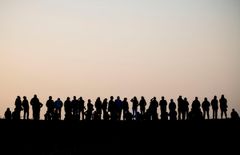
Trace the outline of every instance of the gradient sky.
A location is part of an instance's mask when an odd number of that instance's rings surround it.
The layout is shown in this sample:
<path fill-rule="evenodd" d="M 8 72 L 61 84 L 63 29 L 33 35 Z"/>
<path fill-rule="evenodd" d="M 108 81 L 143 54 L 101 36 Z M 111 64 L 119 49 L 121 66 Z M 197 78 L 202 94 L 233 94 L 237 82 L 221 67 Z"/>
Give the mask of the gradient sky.
<path fill-rule="evenodd" d="M 176 99 L 179 95 L 186 96 L 191 103 L 196 95 L 202 101 L 206 96 L 211 100 L 214 95 L 224 94 L 228 100 L 229 113 L 233 107 L 240 113 L 240 61 L 240 1 L 234 0 L 111 0 L 0 0 L 0 116 L 2 117 L 7 107 L 14 108 L 14 102 L 17 95 L 26 96 L 30 100 L 34 94 L 37 94 L 44 105 L 51 94 L 55 100 L 58 96 L 64 101 L 67 96 L 82 96 L 86 100 L 90 97 L 94 102 L 96 97 L 122 96 L 130 98 L 134 96 L 139 97 L 143 95 L 148 100 L 154 96 L 159 100 L 161 96 L 165 96 L 169 102 L 170 98 Z M 42 114 L 47 109 L 44 107 Z"/>

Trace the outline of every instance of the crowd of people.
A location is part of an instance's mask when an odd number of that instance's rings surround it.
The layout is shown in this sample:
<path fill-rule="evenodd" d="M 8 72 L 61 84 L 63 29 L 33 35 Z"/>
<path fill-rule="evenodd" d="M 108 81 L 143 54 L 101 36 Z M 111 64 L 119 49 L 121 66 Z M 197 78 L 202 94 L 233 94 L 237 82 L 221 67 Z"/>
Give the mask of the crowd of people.
<path fill-rule="evenodd" d="M 206 96 L 202 102 L 198 101 L 200 100 L 196 96 L 190 106 L 188 99 L 181 96 L 178 96 L 177 103 L 171 98 L 169 104 L 165 98 L 166 97 L 161 97 L 161 101 L 157 101 L 156 97 L 153 97 L 148 104 L 143 95 L 139 100 L 136 96 L 131 99 L 130 98 L 131 106 L 129 106 L 129 102 L 127 97 L 121 99 L 118 95 L 115 100 L 112 95 L 109 100 L 107 97 L 102 100 L 99 96 L 93 104 L 91 99 L 88 99 L 85 106 L 85 101 L 82 97 L 78 98 L 75 95 L 72 100 L 69 96 L 64 102 L 58 97 L 55 101 L 50 95 L 45 105 L 47 110 L 44 116 L 45 120 L 62 120 L 62 109 L 64 109 L 65 114 L 63 117 L 64 120 L 191 120 L 210 119 L 210 110 L 212 110 L 212 119 L 218 119 L 218 113 L 220 110 L 220 119 L 239 119 L 238 113 L 233 108 L 229 118 L 227 114 L 228 106 L 227 100 L 222 94 L 219 100 L 215 95 L 210 102 Z M 18 95 L 15 101 L 15 107 L 12 112 L 9 107 L 5 112 L 5 119 L 12 120 L 18 120 L 22 119 L 26 120 L 30 119 L 29 116 L 30 105 L 32 108 L 32 120 L 40 120 L 40 115 L 41 109 L 44 105 L 40 101 L 36 95 L 29 102 L 26 96 L 23 96 L 23 99 Z"/>

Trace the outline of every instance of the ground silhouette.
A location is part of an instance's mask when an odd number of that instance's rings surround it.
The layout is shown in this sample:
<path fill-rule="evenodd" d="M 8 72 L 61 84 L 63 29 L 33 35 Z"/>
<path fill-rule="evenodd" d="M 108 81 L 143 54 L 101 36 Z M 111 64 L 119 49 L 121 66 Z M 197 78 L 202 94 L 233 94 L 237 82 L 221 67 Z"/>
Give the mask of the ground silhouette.
<path fill-rule="evenodd" d="M 240 121 L 238 120 L 223 119 L 219 120 L 180 120 L 166 121 L 162 120 L 152 121 L 99 121 L 95 120 L 87 121 L 69 121 L 57 120 L 53 121 L 39 120 L 0 120 L 1 145 L 0 154 L 12 154 L 25 155 L 29 154 L 40 155 L 53 155 L 58 154 L 62 155 L 83 154 L 119 154 L 123 155 L 128 154 L 170 154 L 174 153 L 181 154 L 219 154 L 226 153 L 231 154 L 239 152 L 240 126 Z"/>
<path fill-rule="evenodd" d="M 240 127 L 240 119 L 236 110 L 232 109 L 230 116 L 227 116 L 227 100 L 223 94 L 219 100 L 216 95 L 211 101 L 206 98 L 202 102 L 197 97 L 191 102 L 185 97 L 179 96 L 177 100 L 171 99 L 169 103 L 162 95 L 161 101 L 154 97 L 149 101 L 149 106 L 146 107 L 147 103 L 143 95 L 140 100 L 135 96 L 129 100 L 126 98 L 121 99 L 120 96 L 101 99 L 99 96 L 96 100 L 78 98 L 74 95 L 72 101 L 69 96 L 64 102 L 59 98 L 53 100 L 51 95 L 44 105 L 35 94 L 30 101 L 24 96 L 22 101 L 20 96 L 16 96 L 14 112 L 7 108 L 4 114 L 5 119 L 0 120 L 1 145 L 0 150 L 0 154 L 37 155 L 54 155 L 93 154 L 118 154 L 122 155 L 129 154 L 174 154 L 221 154 L 223 153 L 232 154 L 239 151 Z M 43 120 L 39 120 L 42 106 L 48 107 Z M 210 120 L 209 111 L 212 107 L 213 118 Z M 33 116 L 29 117 L 30 105 Z M 219 110 L 221 117 L 216 117 Z M 128 105 L 132 103 L 132 108 Z"/>

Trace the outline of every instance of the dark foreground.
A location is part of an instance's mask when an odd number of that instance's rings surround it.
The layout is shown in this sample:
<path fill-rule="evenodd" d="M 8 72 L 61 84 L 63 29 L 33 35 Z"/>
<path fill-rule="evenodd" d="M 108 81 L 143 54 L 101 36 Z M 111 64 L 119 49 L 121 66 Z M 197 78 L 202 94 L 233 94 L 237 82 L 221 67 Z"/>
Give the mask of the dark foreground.
<path fill-rule="evenodd" d="M 222 120 L 188 121 L 167 121 L 121 122 L 101 121 L 79 122 L 72 122 L 58 121 L 54 122 L 42 121 L 12 121 L 0 120 L 0 131 L 1 135 L 0 140 L 1 141 L 0 150 L 1 155 L 10 154 L 55 155 L 96 154 L 118 154 L 122 155 L 129 154 L 171 154 L 175 153 L 180 155 L 185 154 L 221 154 L 225 153 L 230 154 L 239 154 L 240 150 L 240 121 Z"/>

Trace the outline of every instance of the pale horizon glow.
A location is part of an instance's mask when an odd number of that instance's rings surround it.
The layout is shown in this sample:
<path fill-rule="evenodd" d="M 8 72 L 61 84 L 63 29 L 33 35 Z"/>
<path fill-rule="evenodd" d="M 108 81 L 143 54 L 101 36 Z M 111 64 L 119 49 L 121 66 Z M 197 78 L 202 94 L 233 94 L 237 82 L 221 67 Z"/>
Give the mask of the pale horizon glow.
<path fill-rule="evenodd" d="M 67 96 L 81 96 L 86 100 L 90 98 L 94 102 L 97 97 L 106 98 L 119 96 L 128 98 L 145 96 L 148 101 L 155 95 L 158 100 L 164 95 L 168 101 L 172 98 L 176 101 L 179 95 L 186 96 L 191 104 L 195 96 L 199 96 L 201 103 L 206 96 L 210 101 L 216 94 L 219 98 L 223 93 L 227 97 L 229 106 L 228 113 L 234 108 L 240 113 L 239 98 L 240 85 L 238 81 L 240 77 L 240 64 L 239 60 L 240 54 L 240 2 L 236 0 L 171 0 L 130 0 L 50 0 L 0 0 L 0 69 L 1 73 L 0 88 L 0 115 L 2 118 L 7 107 L 13 109 L 16 96 L 27 96 L 29 101 L 36 93 L 44 105 L 41 114 L 45 113 L 45 104 L 49 96 L 60 97 L 64 102 Z"/>

